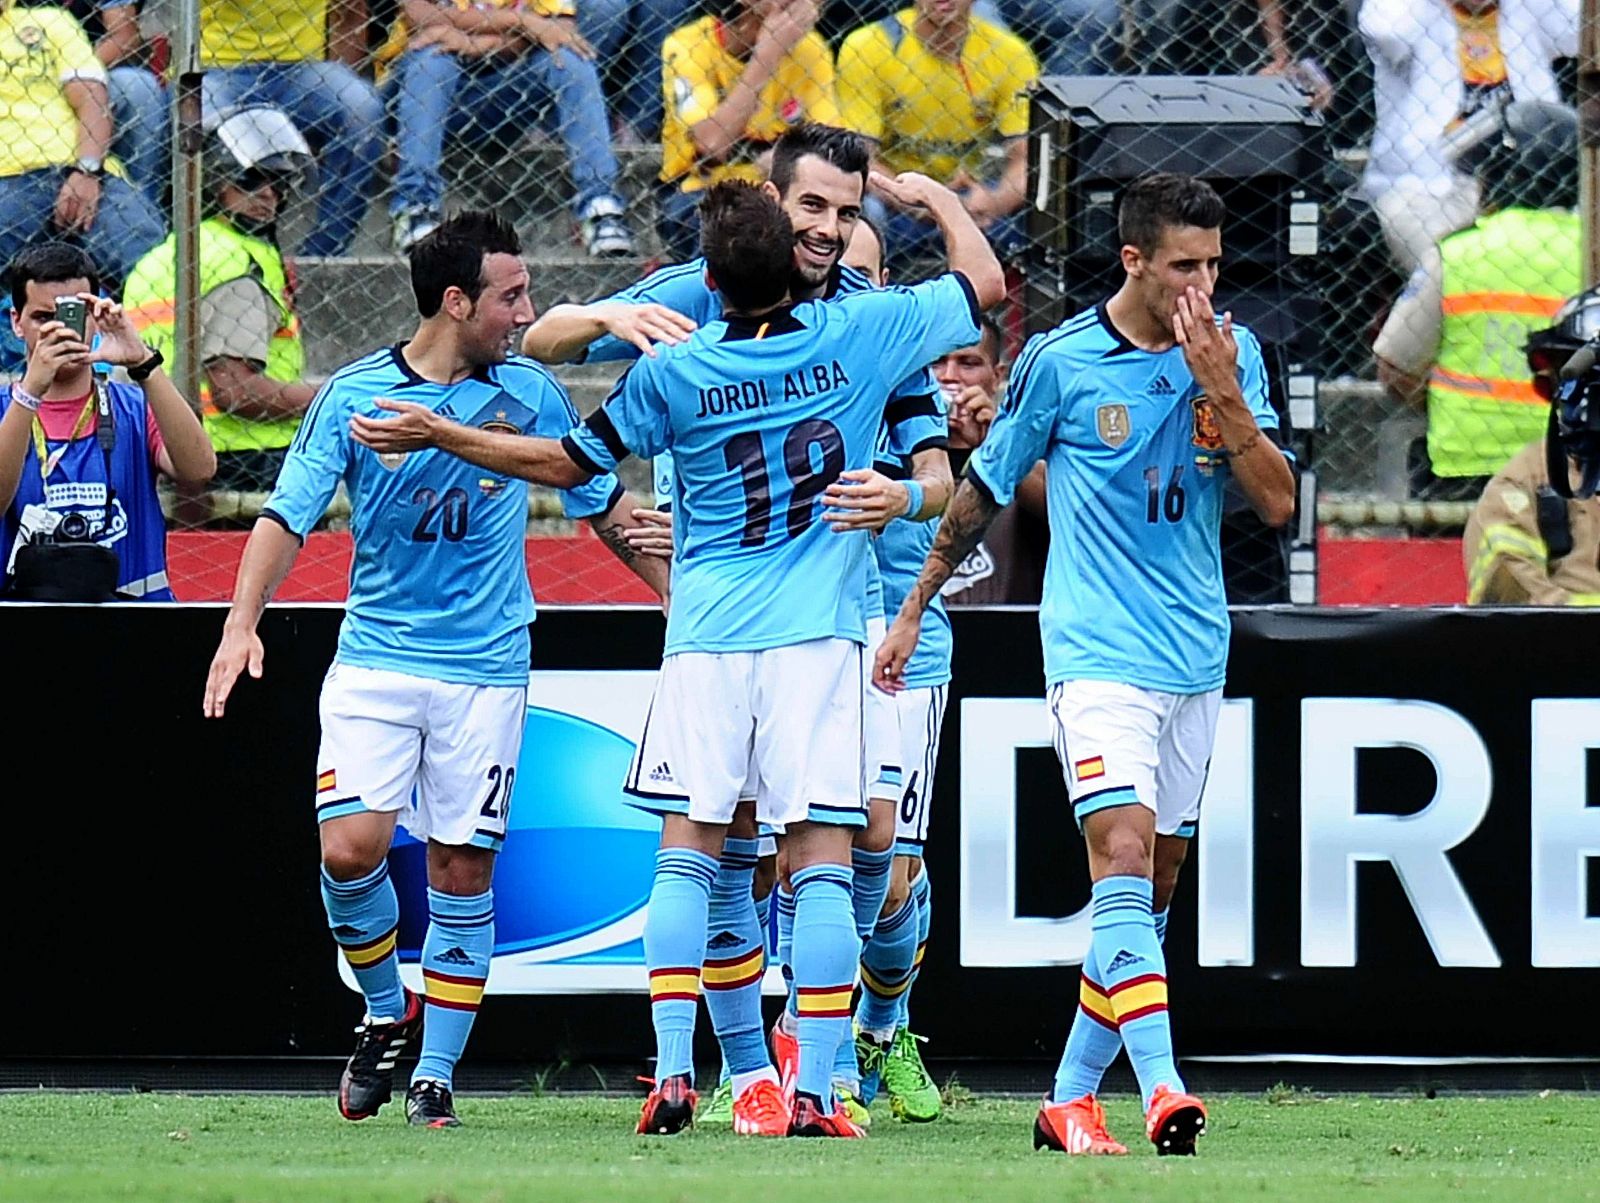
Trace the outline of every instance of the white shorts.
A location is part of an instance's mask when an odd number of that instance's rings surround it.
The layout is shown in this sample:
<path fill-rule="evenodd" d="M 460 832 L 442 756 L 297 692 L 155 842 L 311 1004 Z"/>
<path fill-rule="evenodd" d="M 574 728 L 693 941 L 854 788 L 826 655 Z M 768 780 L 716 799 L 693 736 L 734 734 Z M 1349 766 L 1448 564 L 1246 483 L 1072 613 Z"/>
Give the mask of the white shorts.
<path fill-rule="evenodd" d="M 1136 802 L 1155 813 L 1158 835 L 1194 836 L 1223 694 L 1220 689 L 1194 695 L 1172 694 L 1109 681 L 1075 680 L 1052 685 L 1047 695 L 1056 748 L 1078 825 L 1098 810 Z"/>
<path fill-rule="evenodd" d="M 658 813 L 679 813 L 701 823 L 730 823 L 737 802 L 755 793 L 757 821 L 776 827 L 807 820 L 850 826 L 865 825 L 863 702 L 861 686 L 863 647 L 849 640 L 828 638 L 762 651 L 718 653 L 682 652 L 665 658 L 624 790 L 638 807 Z M 754 791 L 748 778 L 753 764 L 758 770 Z"/>
<path fill-rule="evenodd" d="M 895 697 L 872 685 L 872 656 L 886 638 L 886 623 L 882 617 L 867 619 L 867 653 L 862 656 L 863 671 L 862 684 L 866 730 L 867 792 L 869 799 L 899 804 L 902 796 L 904 778 L 899 714 Z"/>
<path fill-rule="evenodd" d="M 898 711 L 902 763 L 906 769 L 905 783 L 897 812 L 895 853 L 903 856 L 922 857 L 930 826 L 932 792 L 948 690 L 946 685 L 905 690 L 894 696 Z"/>
<path fill-rule="evenodd" d="M 454 846 L 470 845 L 498 851 L 504 842 L 526 717 L 526 686 L 480 686 L 450 683 L 387 670 L 333 663 L 320 694 L 321 737 L 318 758 L 316 813 L 319 822 L 360 812 L 401 813 L 400 823 L 416 838 Z"/>

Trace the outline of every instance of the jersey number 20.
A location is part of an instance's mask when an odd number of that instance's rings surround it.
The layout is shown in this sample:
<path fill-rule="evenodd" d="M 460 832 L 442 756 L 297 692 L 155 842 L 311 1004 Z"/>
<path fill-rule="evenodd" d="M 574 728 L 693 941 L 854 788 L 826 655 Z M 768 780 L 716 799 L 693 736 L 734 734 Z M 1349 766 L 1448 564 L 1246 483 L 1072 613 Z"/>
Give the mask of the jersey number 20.
<path fill-rule="evenodd" d="M 843 435 L 834 424 L 823 419 L 807 419 L 790 428 L 783 441 L 783 465 L 792 485 L 785 525 L 790 539 L 802 535 L 812 522 L 812 504 L 846 467 Z M 746 502 L 741 547 L 757 547 L 764 543 L 770 526 L 772 506 L 771 482 L 760 433 L 747 432 L 732 436 L 724 446 L 725 466 L 740 473 Z M 820 450 L 821 469 L 813 468 L 813 446 Z"/>
<path fill-rule="evenodd" d="M 466 490 L 459 487 L 451 488 L 441 495 L 431 488 L 419 487 L 411 500 L 423 508 L 411 535 L 414 542 L 431 543 L 438 542 L 441 533 L 446 542 L 459 542 L 467 535 L 469 518 L 468 505 L 469 499 Z"/>

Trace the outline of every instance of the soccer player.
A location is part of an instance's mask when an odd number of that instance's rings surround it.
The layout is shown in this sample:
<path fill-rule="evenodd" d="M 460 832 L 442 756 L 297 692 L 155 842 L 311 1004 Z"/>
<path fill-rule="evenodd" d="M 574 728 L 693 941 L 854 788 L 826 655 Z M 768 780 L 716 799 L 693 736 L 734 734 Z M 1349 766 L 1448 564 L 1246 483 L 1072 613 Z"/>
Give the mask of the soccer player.
<path fill-rule="evenodd" d="M 421 407 L 389 405 L 403 416 L 387 422 L 355 419 L 356 437 L 384 452 L 436 445 L 488 467 L 564 487 L 609 470 L 623 455 L 674 452 L 675 575 L 662 673 L 626 790 L 666 815 L 645 933 L 658 1052 L 656 1084 L 641 1113 L 640 1133 L 674 1133 L 693 1122 L 692 1038 L 707 932 L 709 898 L 727 831 L 752 764 L 759 768 L 757 819 L 783 828 L 796 903 L 792 968 L 799 1000 L 799 1063 L 790 1134 L 847 1137 L 863 1134 L 833 1103 L 830 1074 L 837 1045 L 847 1035 L 858 942 L 851 904 L 850 831 L 865 823 L 861 672 L 868 535 L 832 532 L 820 519 L 821 495 L 842 473 L 868 468 L 889 390 L 913 368 L 975 337 L 977 305 L 1001 292 L 998 264 L 990 255 L 984 294 L 957 273 L 911 289 L 861 293 L 832 303 L 785 304 L 794 233 L 776 199 L 746 183 L 727 181 L 708 189 L 701 219 L 709 273 L 724 299 L 725 313 L 682 344 L 638 361 L 604 406 L 561 442 L 506 437 L 447 423 Z M 930 207 L 954 245 L 969 253 L 983 238 L 952 193 L 929 182 L 898 185 Z"/>
<path fill-rule="evenodd" d="M 375 454 L 350 439 L 351 415 L 376 413 L 379 398 L 402 398 L 476 428 L 557 435 L 577 420 L 566 394 L 542 366 L 506 355 L 513 332 L 533 317 L 518 239 L 509 224 L 487 212 L 464 212 L 444 222 L 410 251 L 412 282 L 421 319 L 411 340 L 373 353 L 336 372 L 319 392 L 243 554 L 233 600 L 206 687 L 204 712 L 218 718 L 240 673 L 261 677 L 263 648 L 254 628 L 342 479 L 350 492 L 355 549 L 350 594 L 335 660 L 323 685 L 315 801 L 322 853 L 322 889 L 330 927 L 365 997 L 367 1014 L 340 1084 L 339 1111 L 352 1121 L 372 1116 L 390 1098 L 394 1059 L 424 1028 L 420 1058 L 405 1101 L 408 1121 L 433 1127 L 456 1126 L 451 1081 L 482 996 L 493 951 L 492 865 L 507 828 L 524 722 L 533 601 L 525 566 L 526 484 L 437 452 Z M 427 844 L 429 924 L 422 950 L 423 1000 L 402 986 L 395 952 L 398 905 L 386 861 L 397 819 Z M 583 518 L 660 593 L 667 587 L 664 567 L 632 556 L 620 533 L 632 504 L 613 476 L 598 473 L 563 494 L 567 514 Z"/>
<path fill-rule="evenodd" d="M 1164 959 L 1155 915 L 1165 910 L 1194 828 L 1221 699 L 1230 628 L 1220 568 L 1219 527 L 1224 486 L 1231 475 L 1265 523 L 1279 527 L 1293 516 L 1295 483 L 1268 400 L 1265 369 L 1256 337 L 1212 311 L 1225 209 L 1213 188 L 1193 177 L 1158 173 L 1130 184 L 1118 210 L 1124 283 L 1111 299 L 1030 340 L 1014 368 L 1005 405 L 971 462 L 922 569 L 875 659 L 876 678 L 891 690 L 903 688 L 924 612 L 1035 463 L 1046 459 L 1051 539 L 1041 623 L 1051 719 L 1071 803 L 1087 845 L 1092 886 L 1092 942 L 1083 970 L 1079 1024 L 1098 1023 L 1126 1046 L 1144 1097 L 1147 1135 L 1161 1154 L 1192 1154 L 1207 1117 L 1203 1103 L 1185 1090 L 1172 1053 Z M 1070 1039 L 1055 1085 L 1035 1124 L 1035 1144 L 1071 1153 L 1126 1153 L 1107 1133 L 1085 1058 Z"/>
<path fill-rule="evenodd" d="M 868 178 L 869 148 L 857 134 L 826 125 L 802 124 L 777 138 L 766 190 L 781 203 L 796 232 L 790 288 L 791 300 L 836 299 L 872 286 L 864 275 L 840 263 L 859 221 Z M 608 299 L 586 305 L 559 305 L 540 318 L 524 337 L 523 351 L 545 362 L 629 359 L 652 353 L 652 340 L 672 345 L 722 313 L 722 296 L 706 283 L 706 261 L 702 258 L 657 272 Z M 751 1023 L 760 1024 L 760 977 L 751 961 L 760 935 L 758 915 L 742 903 L 732 912 L 757 841 L 752 802 L 736 815 L 725 850 L 728 859 L 713 890 L 714 965 L 704 979 L 708 1007 L 731 1073 L 704 1108 L 703 1122 L 742 1125 L 740 1098 L 762 1080 L 752 1076 L 771 1066 L 763 1043 L 751 1037 Z M 892 446 L 909 457 L 910 471 L 892 478 L 870 471 L 851 474 L 829 490 L 840 523 L 849 528 L 877 530 L 902 513 L 920 522 L 941 513 L 954 486 L 941 442 L 921 427 L 932 421 L 942 426 L 935 381 L 920 367 L 896 387 L 886 418 Z M 863 940 L 871 935 L 889 885 L 894 838 L 894 815 L 903 789 L 894 709 L 864 681 L 868 694 L 869 795 L 872 800 L 868 827 L 855 838 L 853 903 Z M 793 995 L 771 1032 L 781 1079 L 793 1080 L 795 1001 Z M 778 891 L 778 951 L 785 958 L 794 914 L 793 896 L 784 883 Z M 964 271 L 981 288 L 986 265 L 957 244 L 947 247 L 952 270 Z M 853 1097 L 860 1089 L 853 1051 L 839 1066 L 842 1084 Z M 875 576 L 868 578 L 873 626 L 869 643 L 876 647 L 880 589 Z M 667 471 L 657 492 L 670 499 L 673 475 Z"/>

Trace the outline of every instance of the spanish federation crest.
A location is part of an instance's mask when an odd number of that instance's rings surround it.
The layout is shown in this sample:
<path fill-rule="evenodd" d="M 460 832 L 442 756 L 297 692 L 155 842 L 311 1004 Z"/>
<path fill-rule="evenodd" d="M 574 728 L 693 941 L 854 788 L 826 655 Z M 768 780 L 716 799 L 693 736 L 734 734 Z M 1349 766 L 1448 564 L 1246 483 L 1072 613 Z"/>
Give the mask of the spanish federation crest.
<path fill-rule="evenodd" d="M 1204 451 L 1216 452 L 1224 449 L 1224 440 L 1218 423 L 1213 405 L 1205 394 L 1199 394 L 1192 401 L 1194 423 L 1192 440 L 1193 446 Z"/>
<path fill-rule="evenodd" d="M 1131 430 L 1128 408 L 1124 403 L 1100 405 L 1096 411 L 1097 432 L 1102 442 L 1112 449 L 1120 448 L 1129 438 Z"/>
<path fill-rule="evenodd" d="M 518 435 L 522 433 L 521 429 L 514 423 L 510 421 L 505 410 L 501 409 L 496 411 L 493 417 L 480 423 L 480 428 L 491 432 Z"/>

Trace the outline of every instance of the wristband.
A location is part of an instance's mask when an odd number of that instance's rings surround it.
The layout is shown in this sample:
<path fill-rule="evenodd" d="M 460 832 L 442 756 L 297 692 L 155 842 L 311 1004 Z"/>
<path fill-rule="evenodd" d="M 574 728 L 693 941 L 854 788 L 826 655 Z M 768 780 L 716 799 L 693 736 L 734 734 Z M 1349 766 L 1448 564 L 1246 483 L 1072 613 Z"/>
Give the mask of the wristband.
<path fill-rule="evenodd" d="M 11 386 L 11 397 L 14 403 L 31 412 L 35 413 L 39 412 L 42 403 L 41 399 L 26 391 L 20 383 L 14 382 Z"/>
<path fill-rule="evenodd" d="M 908 504 L 905 516 L 908 520 L 916 521 L 918 514 L 922 511 L 924 503 L 924 489 L 920 483 L 912 479 L 908 479 L 902 482 L 907 491 L 908 497 Z"/>

